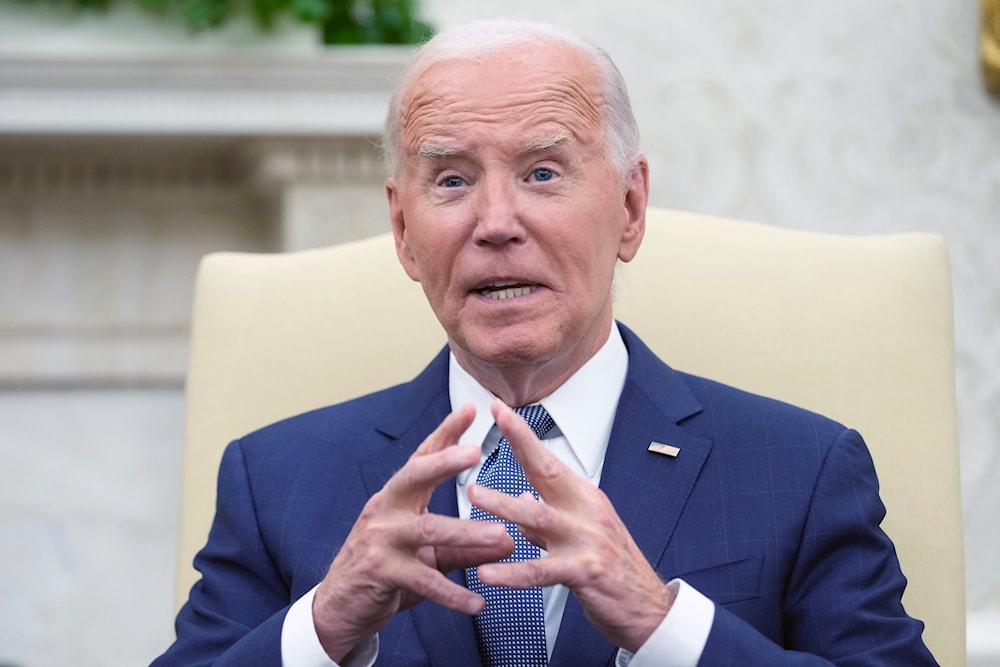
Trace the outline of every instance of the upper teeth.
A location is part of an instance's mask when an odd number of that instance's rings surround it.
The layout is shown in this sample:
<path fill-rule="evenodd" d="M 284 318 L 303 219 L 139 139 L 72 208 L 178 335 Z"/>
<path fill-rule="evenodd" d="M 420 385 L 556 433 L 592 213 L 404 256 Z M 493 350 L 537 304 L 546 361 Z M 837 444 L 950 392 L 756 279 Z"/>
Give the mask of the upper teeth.
<path fill-rule="evenodd" d="M 481 290 L 481 294 L 495 300 L 499 300 L 517 297 L 529 294 L 534 290 L 533 286 L 510 287 L 504 288 L 497 286 L 492 286 Z"/>

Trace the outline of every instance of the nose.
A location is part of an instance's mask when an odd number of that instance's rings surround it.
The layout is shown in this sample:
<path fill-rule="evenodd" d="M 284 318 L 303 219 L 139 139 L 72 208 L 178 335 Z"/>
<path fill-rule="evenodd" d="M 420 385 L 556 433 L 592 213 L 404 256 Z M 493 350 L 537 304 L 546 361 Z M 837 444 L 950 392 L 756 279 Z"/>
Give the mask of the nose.
<path fill-rule="evenodd" d="M 501 245 L 525 241 L 526 233 L 519 210 L 516 186 L 509 180 L 492 175 L 482 180 L 476 194 L 475 211 L 476 221 L 475 238 L 477 245 Z"/>

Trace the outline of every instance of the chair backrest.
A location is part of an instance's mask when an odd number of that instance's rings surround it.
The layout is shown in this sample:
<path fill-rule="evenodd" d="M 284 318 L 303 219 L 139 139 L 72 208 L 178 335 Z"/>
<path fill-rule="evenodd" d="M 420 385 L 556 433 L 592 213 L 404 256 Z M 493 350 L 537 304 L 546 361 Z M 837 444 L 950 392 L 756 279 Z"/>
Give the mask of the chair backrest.
<path fill-rule="evenodd" d="M 648 211 L 646 237 L 637 258 L 619 275 L 616 314 L 672 366 L 817 410 L 861 430 L 873 452 L 888 513 L 884 526 L 894 540 L 909 583 L 904 599 L 908 612 L 926 622 L 925 640 L 943 665 L 965 665 L 963 553 L 956 426 L 951 288 L 946 246 L 938 236 L 921 233 L 866 237 L 828 235 L 656 209 Z M 446 340 L 418 285 L 409 280 L 397 263 L 390 234 L 370 239 L 322 249 L 275 255 L 217 253 L 203 259 L 197 280 L 188 381 L 177 600 L 182 603 L 196 577 L 190 561 L 207 536 L 214 509 L 215 477 L 222 450 L 229 440 L 283 417 L 413 378 Z"/>

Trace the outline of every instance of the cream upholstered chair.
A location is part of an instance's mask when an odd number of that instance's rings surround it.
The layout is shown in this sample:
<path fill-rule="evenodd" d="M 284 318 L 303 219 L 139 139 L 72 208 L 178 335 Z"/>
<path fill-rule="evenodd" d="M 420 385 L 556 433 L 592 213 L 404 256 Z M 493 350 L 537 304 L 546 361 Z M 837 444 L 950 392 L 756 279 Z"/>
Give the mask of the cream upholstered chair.
<path fill-rule="evenodd" d="M 649 210 L 645 243 L 619 278 L 616 316 L 635 330 L 669 365 L 817 410 L 861 430 L 873 452 L 888 513 L 884 526 L 895 542 L 909 584 L 903 601 L 910 613 L 926 622 L 925 639 L 942 665 L 959 666 L 965 663 L 963 558 L 956 432 L 951 291 L 946 247 L 939 237 L 920 233 L 875 237 L 834 236 L 663 210 Z M 187 399 L 179 569 L 176 595 L 180 604 L 196 577 L 191 560 L 206 538 L 214 510 L 215 473 L 223 449 L 231 439 L 277 419 L 412 378 L 446 340 L 416 284 L 408 280 L 396 260 L 390 234 L 371 239 L 323 249 L 276 255 L 212 254 L 203 260 L 197 281 Z"/>

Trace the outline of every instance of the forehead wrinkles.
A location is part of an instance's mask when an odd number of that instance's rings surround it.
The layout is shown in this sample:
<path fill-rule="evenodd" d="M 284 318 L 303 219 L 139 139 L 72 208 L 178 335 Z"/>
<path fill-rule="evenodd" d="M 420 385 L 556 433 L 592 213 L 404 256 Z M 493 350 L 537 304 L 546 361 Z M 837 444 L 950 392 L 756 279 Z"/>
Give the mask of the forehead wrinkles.
<path fill-rule="evenodd" d="M 404 146 L 408 152 L 419 151 L 421 143 L 431 135 L 441 133 L 448 135 L 470 131 L 475 124 L 487 125 L 500 123 L 537 126 L 546 123 L 553 123 L 565 128 L 577 138 L 595 129 L 600 130 L 605 108 L 597 86 L 560 74 L 557 78 L 542 77 L 535 83 L 528 83 L 522 87 L 492 94 L 489 86 L 479 81 L 467 86 L 457 85 L 453 82 L 421 82 L 415 85 L 402 110 L 400 126 Z"/>

